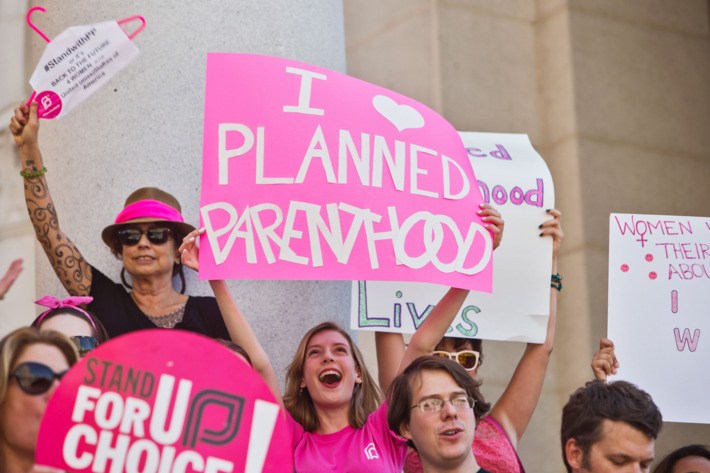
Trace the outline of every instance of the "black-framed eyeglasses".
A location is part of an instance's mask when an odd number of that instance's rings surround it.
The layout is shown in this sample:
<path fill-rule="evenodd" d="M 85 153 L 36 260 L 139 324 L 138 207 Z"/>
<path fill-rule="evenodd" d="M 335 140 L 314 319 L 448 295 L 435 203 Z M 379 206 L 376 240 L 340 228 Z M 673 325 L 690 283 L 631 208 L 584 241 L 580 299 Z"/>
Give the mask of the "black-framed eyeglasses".
<path fill-rule="evenodd" d="M 46 393 L 51 387 L 55 379 L 61 380 L 68 370 L 57 373 L 47 366 L 41 363 L 35 362 L 23 362 L 16 367 L 11 376 L 16 379 L 21 389 L 26 393 L 32 395 L 38 395 Z"/>
<path fill-rule="evenodd" d="M 138 227 L 132 227 L 128 228 L 122 228 L 117 231 L 118 238 L 122 245 L 129 246 L 134 246 L 140 241 L 141 237 L 144 233 L 151 244 L 162 244 L 166 243 L 172 233 L 171 229 L 167 227 L 156 227 L 145 229 Z"/>
<path fill-rule="evenodd" d="M 94 349 L 100 344 L 97 338 L 92 336 L 71 336 L 70 339 L 77 349 L 79 355 L 83 357 L 89 352 Z"/>
<path fill-rule="evenodd" d="M 446 402 L 450 402 L 457 411 L 464 411 L 473 407 L 476 401 L 472 397 L 464 395 L 459 395 L 447 400 L 439 398 L 428 398 L 413 406 L 410 409 L 419 408 L 422 413 L 433 413 L 440 412 L 443 408 Z"/>
<path fill-rule="evenodd" d="M 451 352 L 440 350 L 433 352 L 433 355 L 445 358 L 449 358 L 456 361 L 468 371 L 476 369 L 479 364 L 480 358 L 480 352 L 473 350 L 465 350 L 457 352 Z"/>

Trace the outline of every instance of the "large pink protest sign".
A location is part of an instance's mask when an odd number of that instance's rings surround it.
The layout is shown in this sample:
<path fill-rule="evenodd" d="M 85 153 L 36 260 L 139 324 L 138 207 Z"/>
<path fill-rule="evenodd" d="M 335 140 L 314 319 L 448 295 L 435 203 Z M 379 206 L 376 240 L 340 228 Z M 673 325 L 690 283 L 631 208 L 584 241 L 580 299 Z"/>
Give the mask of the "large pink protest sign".
<path fill-rule="evenodd" d="M 284 59 L 257 55 L 213 53 L 207 56 L 201 219 L 207 230 L 200 262 L 201 279 L 352 279 L 428 281 L 450 286 L 491 291 L 492 237 L 476 213 L 482 200 L 462 142 L 455 129 L 437 113 L 408 97 L 327 69 Z"/>
<path fill-rule="evenodd" d="M 49 402 L 39 433 L 36 455 L 36 463 L 75 472 L 161 472 L 247 473 L 292 471 L 292 451 L 282 411 L 264 381 L 245 362 L 219 344 L 202 336 L 179 330 L 146 330 L 119 337 L 98 348 L 70 370 Z"/>

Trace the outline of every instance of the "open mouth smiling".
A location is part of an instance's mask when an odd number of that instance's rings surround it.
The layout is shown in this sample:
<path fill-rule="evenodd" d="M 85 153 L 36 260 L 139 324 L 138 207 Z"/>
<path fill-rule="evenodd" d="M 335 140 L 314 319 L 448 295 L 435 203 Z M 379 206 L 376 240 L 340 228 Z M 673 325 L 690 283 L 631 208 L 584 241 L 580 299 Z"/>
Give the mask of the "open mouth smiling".
<path fill-rule="evenodd" d="M 329 369 L 322 372 L 318 377 L 319 381 L 323 384 L 328 387 L 333 387 L 337 386 L 342 378 L 342 376 L 337 370 Z"/>

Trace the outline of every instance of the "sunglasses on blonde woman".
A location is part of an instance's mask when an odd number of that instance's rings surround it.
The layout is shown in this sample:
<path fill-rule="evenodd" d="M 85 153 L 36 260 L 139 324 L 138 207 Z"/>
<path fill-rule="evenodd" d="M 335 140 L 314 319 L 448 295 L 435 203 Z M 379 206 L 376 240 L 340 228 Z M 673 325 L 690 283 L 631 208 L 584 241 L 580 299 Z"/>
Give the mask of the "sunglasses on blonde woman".
<path fill-rule="evenodd" d="M 472 371 L 479 365 L 480 353 L 474 350 L 465 350 L 457 352 L 451 352 L 439 350 L 433 352 L 433 355 L 445 358 L 448 358 L 458 362 L 463 367 L 468 371 Z"/>
<path fill-rule="evenodd" d="M 38 395 L 46 393 L 51 387 L 55 379 L 61 380 L 68 370 L 57 373 L 47 366 L 41 363 L 35 362 L 26 362 L 18 364 L 11 376 L 16 379 L 21 389 L 26 393 L 32 395 Z"/>

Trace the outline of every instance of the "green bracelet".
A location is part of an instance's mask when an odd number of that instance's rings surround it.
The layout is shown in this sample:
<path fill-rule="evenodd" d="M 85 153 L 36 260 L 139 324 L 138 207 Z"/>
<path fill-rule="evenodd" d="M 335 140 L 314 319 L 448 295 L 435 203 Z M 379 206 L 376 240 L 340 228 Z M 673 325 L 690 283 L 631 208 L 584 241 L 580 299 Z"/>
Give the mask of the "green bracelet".
<path fill-rule="evenodd" d="M 44 167 L 40 170 L 32 171 L 20 171 L 20 175 L 24 178 L 26 179 L 30 179 L 42 176 L 42 175 L 46 174 L 48 168 Z"/>
<path fill-rule="evenodd" d="M 561 282 L 562 278 L 563 277 L 559 274 L 552 274 L 551 277 L 551 287 L 553 287 L 558 290 L 556 291 L 561 291 L 563 287 Z"/>

